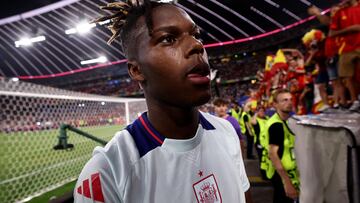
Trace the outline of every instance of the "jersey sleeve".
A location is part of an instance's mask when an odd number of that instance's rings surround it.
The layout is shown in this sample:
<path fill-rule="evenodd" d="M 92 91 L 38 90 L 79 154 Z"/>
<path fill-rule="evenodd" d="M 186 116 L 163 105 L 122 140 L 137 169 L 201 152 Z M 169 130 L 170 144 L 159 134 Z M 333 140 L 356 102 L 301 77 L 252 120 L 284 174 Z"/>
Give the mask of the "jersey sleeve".
<path fill-rule="evenodd" d="M 74 189 L 74 203 L 89 203 L 112 202 L 117 202 L 121 203 L 123 202 L 116 188 L 115 179 L 112 173 L 110 164 L 106 161 L 105 156 L 99 153 L 100 154 L 95 154 L 85 166 L 82 171 L 77 181 L 76 185 Z"/>
<path fill-rule="evenodd" d="M 240 146 L 240 139 L 233 139 L 232 143 L 236 145 L 234 146 L 237 150 L 236 157 L 235 157 L 237 161 L 236 161 L 239 168 L 240 174 L 241 187 L 245 193 L 250 187 L 250 184 L 246 173 L 244 165 L 244 160 L 243 162 Z M 226 127 L 231 135 L 232 134 L 235 135 L 235 136 L 232 136 L 233 138 L 236 137 L 236 133 L 235 129 L 234 129 L 230 123 L 226 123 L 225 129 Z"/>
<path fill-rule="evenodd" d="M 238 122 L 234 117 L 230 116 L 227 118 L 230 123 L 231 123 L 235 130 L 240 140 L 244 139 L 242 137 L 241 130 L 240 126 Z"/>
<path fill-rule="evenodd" d="M 241 185 L 244 192 L 245 192 L 250 188 L 250 184 L 245 170 L 244 163 L 243 159 L 241 157 L 240 166 L 240 172 L 241 170 L 240 177 L 241 181 L 242 185 Z M 241 149 L 240 152 L 240 156 L 242 157 L 241 153 Z"/>
<path fill-rule="evenodd" d="M 96 147 L 92 157 L 84 167 L 77 181 L 74 191 L 74 202 L 79 203 L 86 203 L 115 202 L 120 203 L 124 202 L 124 192 L 127 186 L 129 174 L 130 174 L 132 165 L 138 158 L 138 152 L 134 147 L 134 143 L 129 133 L 125 130 L 124 130 L 117 133 L 109 142 L 105 147 Z"/>

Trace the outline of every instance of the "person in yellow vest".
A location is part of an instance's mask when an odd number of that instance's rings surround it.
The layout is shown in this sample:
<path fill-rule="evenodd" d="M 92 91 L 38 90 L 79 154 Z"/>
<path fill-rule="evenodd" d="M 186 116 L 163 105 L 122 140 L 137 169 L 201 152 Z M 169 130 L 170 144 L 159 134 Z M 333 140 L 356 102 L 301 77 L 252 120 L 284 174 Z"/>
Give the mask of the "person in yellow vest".
<path fill-rule="evenodd" d="M 229 111 L 230 116 L 234 117 L 238 122 L 238 123 L 240 126 L 240 132 L 239 132 L 241 136 L 240 144 L 241 144 L 242 155 L 243 157 L 245 153 L 244 152 L 245 147 L 244 138 L 244 134 L 242 134 L 241 125 L 241 117 L 243 110 L 240 106 L 237 101 L 233 100 L 232 99 L 231 106 L 231 107 Z"/>
<path fill-rule="evenodd" d="M 265 136 L 262 135 L 265 133 L 266 122 L 268 118 L 265 114 L 265 107 L 263 106 L 257 106 L 257 111 L 253 117 L 252 116 L 251 123 L 253 128 L 254 134 L 254 144 L 259 158 L 260 168 L 260 172 L 263 179 L 268 179 L 266 176 L 266 169 L 261 167 L 263 150 L 266 146 L 265 141 Z"/>
<path fill-rule="evenodd" d="M 251 118 L 253 114 L 251 111 L 250 106 L 251 108 L 251 103 L 249 102 L 245 104 L 243 111 L 241 115 L 240 125 L 241 129 L 241 133 L 246 137 L 246 149 L 247 159 L 254 159 L 253 152 L 254 139 L 254 135 L 250 121 Z"/>
<path fill-rule="evenodd" d="M 289 91 L 285 90 L 277 90 L 274 95 L 274 104 L 277 112 L 266 122 L 265 133 L 267 133 L 269 144 L 268 149 L 269 157 L 271 162 L 266 172 L 268 178 L 270 178 L 274 188 L 274 203 L 292 203 L 298 199 L 300 182 L 294 153 L 295 135 L 289 128 L 287 124 L 288 119 L 292 110 L 292 97 Z"/>
<path fill-rule="evenodd" d="M 238 103 L 235 101 L 233 101 L 231 102 L 230 115 L 236 119 L 239 123 L 240 125 L 240 122 L 242 110 Z"/>

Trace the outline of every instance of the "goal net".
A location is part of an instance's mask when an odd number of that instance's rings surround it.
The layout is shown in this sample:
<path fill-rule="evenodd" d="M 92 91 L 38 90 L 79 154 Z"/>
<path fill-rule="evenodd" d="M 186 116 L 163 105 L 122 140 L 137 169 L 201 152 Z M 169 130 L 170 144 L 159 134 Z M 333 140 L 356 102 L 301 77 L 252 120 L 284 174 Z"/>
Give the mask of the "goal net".
<path fill-rule="evenodd" d="M 145 99 L 132 99 L 100 96 L 58 89 L 4 78 L 0 78 L 0 101 L 1 109 L 0 138 L 0 202 L 17 202 L 26 200 L 44 193 L 76 179 L 85 163 L 90 159 L 93 148 L 100 144 L 72 132 L 67 133 L 69 143 L 75 146 L 70 150 L 54 150 L 53 147 L 58 143 L 59 127 L 63 124 L 68 124 L 99 138 L 108 141 L 113 137 L 115 133 L 137 118 L 140 113 L 146 111 Z"/>

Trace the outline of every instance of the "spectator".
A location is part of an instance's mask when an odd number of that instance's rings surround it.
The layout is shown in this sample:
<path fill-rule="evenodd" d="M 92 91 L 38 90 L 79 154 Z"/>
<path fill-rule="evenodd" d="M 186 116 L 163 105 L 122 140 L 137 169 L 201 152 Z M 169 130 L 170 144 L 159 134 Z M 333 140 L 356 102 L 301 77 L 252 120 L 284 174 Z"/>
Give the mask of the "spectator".
<path fill-rule="evenodd" d="M 357 97 L 359 93 L 358 88 L 358 82 L 355 82 L 355 73 L 359 70 L 360 64 L 360 5 L 358 0 L 349 0 L 347 6 L 345 6 L 336 12 L 334 16 L 331 20 L 329 36 L 332 37 L 338 37 L 342 40 L 339 51 L 339 67 L 338 71 L 339 75 L 345 82 L 345 87 L 349 90 L 350 94 L 350 101 L 351 105 L 350 110 L 358 110 L 360 106 L 360 103 Z"/>
<path fill-rule="evenodd" d="M 295 157 L 294 152 L 295 136 L 289 128 L 287 124 L 287 121 L 290 116 L 292 108 L 291 94 L 285 90 L 278 90 L 274 96 L 274 103 L 276 108 L 276 112 L 267 122 L 265 130 L 266 136 L 269 141 L 269 147 L 268 151 L 271 162 L 269 163 L 275 168 L 269 167 L 267 170 L 267 177 L 270 178 L 274 188 L 274 196 L 273 203 L 292 203 L 298 199 L 299 191 L 299 179 Z"/>
<path fill-rule="evenodd" d="M 326 88 L 329 81 L 329 77 L 327 72 L 327 68 L 326 61 L 327 59 L 325 55 L 325 35 L 319 30 L 314 29 L 309 32 L 305 34 L 302 40 L 308 51 L 308 56 L 305 63 L 306 66 L 315 66 L 317 70 L 317 76 L 315 82 L 317 84 L 323 104 L 325 104 L 318 111 L 324 111 L 330 107 L 328 99 L 328 96 Z"/>
<path fill-rule="evenodd" d="M 252 126 L 253 126 L 255 138 L 255 148 L 257 152 L 259 160 L 260 166 L 260 171 L 261 175 L 264 180 L 268 179 L 266 176 L 266 167 L 263 166 L 264 163 L 266 163 L 265 158 L 263 155 L 267 156 L 267 154 L 264 150 L 267 146 L 265 138 L 265 129 L 268 118 L 265 114 L 265 108 L 262 106 L 257 106 L 257 111 L 253 117 L 252 116 L 251 122 Z"/>
<path fill-rule="evenodd" d="M 220 98 L 218 98 L 213 101 L 215 113 L 215 115 L 221 118 L 225 119 L 231 123 L 235 130 L 239 138 L 240 143 L 242 151 L 243 152 L 244 147 L 243 138 L 242 136 L 240 127 L 239 122 L 236 118 L 227 114 L 228 110 L 228 102 Z"/>
<path fill-rule="evenodd" d="M 333 107 L 338 108 L 340 103 L 341 106 L 346 106 L 346 101 L 344 93 L 344 88 L 343 84 L 338 75 L 338 56 L 339 46 L 337 41 L 339 41 L 339 37 L 333 37 L 327 36 L 325 40 L 325 55 L 327 58 L 327 70 L 331 84 L 333 89 L 334 103 Z M 330 12 L 330 16 L 324 15 L 322 14 L 320 9 L 315 6 L 311 6 L 308 10 L 308 13 L 317 17 L 317 18 L 323 25 L 329 26 L 332 18 L 335 14 L 341 7 L 341 5 L 337 4 L 332 6 Z"/>

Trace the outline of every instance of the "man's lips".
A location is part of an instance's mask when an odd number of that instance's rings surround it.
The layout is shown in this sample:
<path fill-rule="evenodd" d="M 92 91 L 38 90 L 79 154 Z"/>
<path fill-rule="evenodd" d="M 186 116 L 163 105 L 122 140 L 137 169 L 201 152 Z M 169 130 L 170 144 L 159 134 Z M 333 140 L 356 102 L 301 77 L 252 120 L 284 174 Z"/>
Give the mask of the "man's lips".
<path fill-rule="evenodd" d="M 187 73 L 187 77 L 192 83 L 197 84 L 209 84 L 210 82 L 210 74 L 209 65 L 206 63 L 200 63 L 195 66 Z"/>
<path fill-rule="evenodd" d="M 192 74 L 188 74 L 187 77 L 189 81 L 195 84 L 209 84 L 210 82 L 210 75 L 202 76 L 204 75 L 194 73 Z"/>

